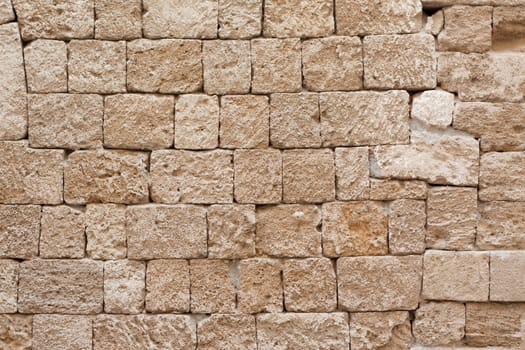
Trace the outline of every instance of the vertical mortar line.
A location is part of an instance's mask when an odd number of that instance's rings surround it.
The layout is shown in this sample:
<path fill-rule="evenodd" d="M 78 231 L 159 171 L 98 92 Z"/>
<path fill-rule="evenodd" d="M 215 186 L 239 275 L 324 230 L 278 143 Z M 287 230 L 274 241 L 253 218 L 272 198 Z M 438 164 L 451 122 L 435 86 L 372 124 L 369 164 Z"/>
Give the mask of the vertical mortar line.
<path fill-rule="evenodd" d="M 141 0 L 140 4 L 141 6 L 141 38 L 144 38 L 144 15 L 145 11 L 144 6 L 144 0 Z"/>
<path fill-rule="evenodd" d="M 264 37 L 264 33 L 265 19 L 265 12 L 266 0 L 262 0 L 261 9 L 261 29 L 260 36 Z"/>
<path fill-rule="evenodd" d="M 200 86 L 201 93 L 206 94 L 204 87 L 205 86 L 204 63 L 204 40 L 199 40 L 200 47 L 200 51 L 201 71 L 201 88 Z"/>
<path fill-rule="evenodd" d="M 39 226 L 38 238 L 37 247 L 37 257 L 41 256 L 40 255 L 40 246 L 42 230 L 42 219 L 43 211 L 43 207 L 41 204 L 40 209 Z"/>
<path fill-rule="evenodd" d="M 334 24 L 334 32 L 335 36 L 337 33 L 337 29 L 336 12 L 336 0 L 333 0 L 332 4 L 333 8 L 333 14 L 332 12 Z"/>
<path fill-rule="evenodd" d="M 283 259 L 279 259 L 280 261 L 280 277 L 281 285 L 282 303 L 282 308 L 283 312 L 286 312 L 285 293 L 284 273 L 284 266 Z"/>

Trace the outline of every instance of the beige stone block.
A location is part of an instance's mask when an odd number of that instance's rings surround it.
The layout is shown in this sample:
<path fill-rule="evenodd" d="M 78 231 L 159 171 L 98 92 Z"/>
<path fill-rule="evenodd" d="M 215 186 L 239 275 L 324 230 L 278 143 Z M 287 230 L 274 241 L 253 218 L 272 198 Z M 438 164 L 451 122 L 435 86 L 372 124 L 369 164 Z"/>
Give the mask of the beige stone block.
<path fill-rule="evenodd" d="M 178 38 L 204 38 L 208 39 L 217 37 L 218 18 L 218 0 L 202 0 L 198 1 L 188 0 L 145 0 L 143 3 L 143 27 L 144 37 L 149 38 L 163 38 L 167 37 Z"/>
<path fill-rule="evenodd" d="M 387 209 L 381 202 L 363 201 L 355 201 L 353 202 L 335 202 L 323 204 L 323 226 L 322 230 L 323 248 L 323 255 L 331 257 L 365 255 L 386 255 L 388 252 L 387 237 L 388 233 L 388 214 Z"/>
<path fill-rule="evenodd" d="M 418 307 L 422 275 L 422 260 L 420 256 L 413 255 L 398 257 L 391 256 L 379 257 L 345 257 L 337 259 L 338 293 L 338 307 L 349 311 L 376 311 L 399 310 L 412 310 Z"/>
<path fill-rule="evenodd" d="M 271 95 L 270 102 L 270 138 L 272 146 L 278 148 L 299 148 L 310 147 L 317 148 L 321 146 L 320 122 L 319 107 L 319 99 L 318 94 L 312 93 L 279 93 Z"/>
<path fill-rule="evenodd" d="M 220 38 L 229 39 L 246 39 L 258 36 L 260 35 L 262 27 L 262 1 L 258 0 L 218 0 L 218 17 L 219 25 L 218 34 Z"/>
<path fill-rule="evenodd" d="M 27 142 L 0 142 L 0 202 L 6 204 L 61 204 L 63 197 L 63 171 L 64 151 L 60 150 L 37 150 L 28 148 Z"/>
<path fill-rule="evenodd" d="M 144 260 L 178 258 L 196 258 L 205 257 L 207 252 L 207 235 L 206 208 L 190 205 L 162 206 L 152 205 L 127 207 L 126 222 L 128 253 L 128 258 Z"/>
<path fill-rule="evenodd" d="M 139 149 L 156 149 L 169 148 L 173 145 L 174 131 L 174 98 L 170 96 L 147 95 L 135 94 L 121 94 L 106 97 L 104 103 L 104 146 L 110 148 Z"/>
<path fill-rule="evenodd" d="M 117 203 L 134 204 L 148 202 L 148 176 L 147 171 L 148 153 L 100 149 L 91 151 L 78 151 L 69 155 L 64 166 L 64 194 L 65 200 L 68 204 L 105 203 Z"/>
<path fill-rule="evenodd" d="M 419 31 L 422 25 L 422 7 L 419 1 L 415 0 L 411 0 L 400 2 L 383 2 L 379 3 L 372 0 L 340 0 L 336 2 L 336 9 L 337 35 L 358 35 L 381 34 L 410 33 Z"/>
<path fill-rule="evenodd" d="M 17 261 L 8 259 L 0 259 L 0 313 L 17 313 L 17 298 L 18 286 L 19 264 Z"/>
<path fill-rule="evenodd" d="M 284 303 L 287 312 L 331 312 L 336 310 L 337 304 L 337 285 L 334 267 L 330 259 L 324 258 L 310 258 L 308 259 L 293 259 L 285 260 L 283 267 L 283 275 Z"/>
<path fill-rule="evenodd" d="M 62 205 L 58 206 L 45 206 L 42 208 L 41 227 L 39 245 L 39 256 L 42 258 L 83 258 L 85 247 L 85 217 L 82 211 L 72 207 Z"/>
<path fill-rule="evenodd" d="M 365 37 L 363 41 L 364 63 L 364 87 L 370 89 L 396 89 L 417 90 L 432 89 L 436 87 L 436 75 L 437 57 L 435 51 L 435 40 L 432 35 L 419 33 L 421 34 L 371 36 Z"/>
<path fill-rule="evenodd" d="M 525 252 L 521 251 L 501 251 L 490 253 L 490 301 L 519 302 L 525 301 L 525 279 L 522 272 L 525 271 Z"/>
<path fill-rule="evenodd" d="M 201 48 L 201 42 L 196 40 L 177 40 L 173 39 L 155 40 L 138 39 L 127 44 L 127 88 L 129 92 L 152 92 L 176 94 L 193 92 L 201 90 L 203 82 L 202 75 Z"/>
<path fill-rule="evenodd" d="M 413 333 L 418 343 L 428 345 L 445 345 L 460 342 L 463 338 L 465 334 L 465 305 L 460 303 L 450 302 L 429 302 L 421 305 L 415 314 L 415 319 L 413 323 Z"/>
<path fill-rule="evenodd" d="M 525 249 L 525 202 L 511 202 L 495 201 L 491 202 L 479 203 L 479 219 L 477 227 L 476 246 L 483 250 L 490 249 Z"/>
<path fill-rule="evenodd" d="M 409 349 L 411 342 L 411 329 L 409 312 L 403 311 L 392 311 L 390 312 L 380 312 L 352 313 L 350 316 L 350 340 L 352 349 L 360 350 L 371 349 L 379 349 L 402 350 Z"/>
<path fill-rule="evenodd" d="M 492 16 L 493 8 L 489 6 L 453 6 L 444 9 L 444 30 L 438 35 L 438 47 L 440 51 L 479 52 L 484 52 L 491 49 L 492 39 Z"/>
<path fill-rule="evenodd" d="M 236 293 L 234 277 L 231 276 L 232 262 L 227 260 L 209 259 L 197 259 L 190 261 L 191 290 L 190 307 L 192 313 L 231 313 L 235 311 L 236 305 Z"/>
<path fill-rule="evenodd" d="M 270 112 L 268 97 L 264 96 L 246 95 L 239 95 L 235 96 L 222 96 L 220 102 L 220 130 L 219 139 L 221 148 L 263 148 L 268 146 L 269 142 L 269 134 Z"/>
<path fill-rule="evenodd" d="M 126 260 L 112 260 L 104 262 L 104 312 L 109 313 L 126 314 L 141 313 L 144 308 L 144 304 L 146 269 L 145 263 L 140 261 Z"/>
<path fill-rule="evenodd" d="M 180 312 L 185 313 L 189 312 L 190 304 L 190 274 L 189 265 L 186 260 L 152 260 L 147 263 L 146 286 L 145 306 L 147 312 L 156 313 L 163 313 Z"/>
<path fill-rule="evenodd" d="M 315 205 L 283 204 L 281 205 L 259 207 L 256 211 L 256 251 L 258 255 L 262 255 L 278 257 L 303 257 L 318 256 L 322 254 L 321 237 L 321 212 Z"/>
<path fill-rule="evenodd" d="M 254 314 L 264 312 L 283 312 L 283 289 L 281 276 L 282 270 L 282 264 L 280 260 L 264 258 L 253 258 L 239 261 L 239 283 L 237 301 L 238 299 L 238 308 L 241 313 L 247 313 Z"/>
<path fill-rule="evenodd" d="M 291 37 L 315 37 L 328 36 L 334 32 L 334 20 L 333 16 L 334 10 L 334 2 L 330 0 L 320 0 L 316 1 L 300 0 L 293 0 L 285 2 L 277 0 L 268 0 L 264 2 L 264 27 L 263 34 L 267 37 L 280 37 L 284 38 Z"/>
<path fill-rule="evenodd" d="M 255 39 L 251 41 L 252 79 L 252 92 L 258 94 L 263 94 L 279 92 L 300 92 L 302 84 L 301 61 L 301 43 L 299 39 L 295 38 L 287 39 Z"/>
<path fill-rule="evenodd" d="M 45 350 L 67 349 L 92 350 L 92 320 L 88 316 L 66 315 L 58 315 L 40 314 L 33 316 L 33 337 L 32 344 L 34 349 Z"/>
<path fill-rule="evenodd" d="M 365 91 L 357 92 L 333 92 L 320 94 L 321 131 L 323 146 L 360 146 L 386 144 L 407 144 L 409 140 L 409 94 L 405 91 L 389 91 L 385 92 Z"/>
<path fill-rule="evenodd" d="M 454 108 L 455 98 L 454 94 L 440 90 L 431 90 L 429 91 L 425 91 L 414 96 L 413 99 L 411 113 L 411 118 L 435 127 L 446 128 L 447 126 L 451 125 L 454 112 Z"/>
<path fill-rule="evenodd" d="M 222 259 L 237 259 L 253 257 L 255 254 L 255 223 L 256 221 L 254 205 L 225 204 L 227 205 L 213 205 L 209 207 L 207 212 L 208 232 L 208 257 Z"/>
<path fill-rule="evenodd" d="M 399 199 L 392 202 L 389 207 L 390 211 L 388 221 L 388 244 L 389 252 L 394 255 L 417 254 L 423 254 L 426 248 L 425 241 L 425 237 L 427 221 L 427 211 L 430 207 L 427 209 L 424 201 L 407 199 Z"/>
<path fill-rule="evenodd" d="M 278 348 L 287 349 L 322 350 L 347 350 L 349 347 L 349 338 L 348 315 L 344 313 L 332 313 L 320 314 L 308 313 L 304 314 L 284 313 L 271 313 L 257 315 L 257 331 L 258 349 L 263 350 L 269 350 Z"/>
<path fill-rule="evenodd" d="M 504 6 L 493 8 L 493 40 L 497 46 L 497 42 L 511 42 L 515 40 L 519 40 L 525 37 L 525 8 L 522 6 L 518 7 Z"/>
<path fill-rule="evenodd" d="M 78 93 L 117 93 L 126 91 L 126 43 L 122 41 L 81 40 L 72 40 L 68 46 L 68 88 L 69 92 Z"/>
<path fill-rule="evenodd" d="M 127 255 L 126 230 L 126 220 L 125 216 L 127 208 L 123 205 L 111 204 L 88 204 L 85 211 L 86 253 L 87 257 L 94 259 L 100 259 L 104 260 L 125 258 Z"/>
<path fill-rule="evenodd" d="M 11 0 L 1 0 L 0 3 L 0 24 L 3 24 L 14 20 L 15 19 L 15 15 L 12 7 Z"/>
<path fill-rule="evenodd" d="M 317 203 L 334 200 L 335 196 L 335 169 L 334 154 L 332 150 L 328 149 L 295 149 L 283 151 L 283 201 L 287 203 L 303 202 L 308 203 Z"/>
<path fill-rule="evenodd" d="M 12 350 L 28 350 L 32 349 L 32 316 L 24 315 L 0 315 L 0 348 Z"/>
<path fill-rule="evenodd" d="M 437 300 L 466 301 L 488 301 L 489 291 L 489 254 L 486 252 L 460 252 L 448 251 L 426 250 L 424 257 L 424 272 L 422 296 L 426 299 Z"/>
<path fill-rule="evenodd" d="M 282 196 L 282 158 L 280 150 L 270 149 L 253 149 L 251 150 L 235 150 L 234 155 L 234 167 L 235 171 L 234 182 L 235 200 L 240 203 L 253 203 L 257 204 L 280 203 Z"/>
<path fill-rule="evenodd" d="M 20 25 L 20 31 L 24 41 L 29 41 L 40 38 L 55 39 L 84 39 L 93 37 L 94 23 L 94 5 L 93 0 L 67 0 L 58 2 L 47 0 L 12 0 L 13 5 Z"/>
<path fill-rule="evenodd" d="M 224 150 L 215 150 L 202 152 L 173 150 L 152 151 L 150 169 L 151 197 L 153 201 L 163 203 L 231 203 L 233 199 L 233 157 L 232 152 Z"/>
<path fill-rule="evenodd" d="M 384 200 L 407 199 L 427 199 L 427 186 L 426 182 L 417 180 L 409 181 L 405 181 L 382 179 L 372 179 L 370 181 L 370 200 Z"/>
<path fill-rule="evenodd" d="M 497 152 L 490 152 L 481 155 L 479 181 L 479 199 L 483 201 L 498 201 L 502 200 L 515 201 L 525 201 L 525 191 L 522 190 L 525 188 L 525 152 L 507 152 L 503 153 Z"/>
<path fill-rule="evenodd" d="M 18 291 L 18 312 L 23 313 L 56 313 L 79 314 L 93 314 L 102 312 L 103 304 L 103 263 L 91 260 L 47 260 L 35 259 L 22 262 L 20 268 Z"/>
<path fill-rule="evenodd" d="M 219 125 L 219 101 L 217 96 L 212 96 L 196 94 L 194 95 L 181 95 L 177 100 L 175 110 L 175 148 L 192 149 L 211 149 L 218 147 Z"/>
<path fill-rule="evenodd" d="M 38 250 L 40 231 L 41 207 L 36 205 L 0 205 L 0 256 L 3 258 L 26 259 L 32 258 L 37 256 Z"/>
<path fill-rule="evenodd" d="M 95 38 L 105 40 L 128 40 L 142 37 L 142 4 L 141 0 L 95 0 Z"/>
<path fill-rule="evenodd" d="M 334 36 L 325 38 L 307 40 L 303 42 L 302 51 L 304 86 L 307 90 L 318 91 L 357 90 L 362 89 L 363 62 L 362 64 L 362 47 L 361 40 L 357 37 L 350 37 Z"/>
<path fill-rule="evenodd" d="M 54 92 L 67 92 L 67 47 L 66 43 L 56 40 L 36 40 L 24 47 L 24 60 L 27 79 L 27 87 L 29 92 L 47 93 Z"/>
<path fill-rule="evenodd" d="M 335 155 L 336 177 L 336 195 L 338 200 L 357 200 L 368 199 L 370 190 L 369 173 L 369 152 L 368 147 L 357 147 L 353 148 L 335 148 Z"/>
<path fill-rule="evenodd" d="M 198 323 L 197 331 L 198 335 L 198 349 L 204 350 L 227 349 L 235 349 L 256 350 L 256 330 L 255 317 L 250 315 L 237 315 L 215 314 Z"/>
<path fill-rule="evenodd" d="M 436 8 L 450 6 L 458 3 L 466 5 L 483 5 L 506 6 L 517 6 L 521 4 L 521 0 L 458 0 L 422 0 L 423 7 L 431 9 Z"/>

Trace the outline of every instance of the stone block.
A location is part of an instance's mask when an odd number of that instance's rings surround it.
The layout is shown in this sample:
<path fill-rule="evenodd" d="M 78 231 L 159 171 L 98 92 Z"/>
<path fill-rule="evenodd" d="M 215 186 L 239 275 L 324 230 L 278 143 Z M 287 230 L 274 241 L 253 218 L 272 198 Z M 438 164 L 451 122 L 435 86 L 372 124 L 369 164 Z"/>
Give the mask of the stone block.
<path fill-rule="evenodd" d="M 396 255 L 417 254 L 423 254 L 426 248 L 425 241 L 427 226 L 427 212 L 430 208 L 427 209 L 425 202 L 420 200 L 403 199 L 399 199 L 390 203 L 390 211 L 388 221 L 388 247 L 390 254 Z"/>
<path fill-rule="evenodd" d="M 242 313 L 247 313 L 254 314 L 264 312 L 277 313 L 283 311 L 283 289 L 281 276 L 282 270 L 282 262 L 276 259 L 260 258 L 249 259 L 241 260 L 239 264 L 239 282 L 237 299 L 238 301 L 238 310 Z"/>
<path fill-rule="evenodd" d="M 36 205 L 0 205 L 0 257 L 4 258 L 25 259 L 33 258 L 38 255 L 40 231 L 41 207 Z"/>
<path fill-rule="evenodd" d="M 258 0 L 219 0 L 218 5 L 218 17 L 219 25 L 218 34 L 220 38 L 229 39 L 246 39 L 258 36 L 261 34 L 262 24 L 262 1 Z"/>
<path fill-rule="evenodd" d="M 0 348 L 12 350 L 27 350 L 32 348 L 32 316 L 28 315 L 17 315 L 0 315 Z"/>
<path fill-rule="evenodd" d="M 335 148 L 335 155 L 336 179 L 336 197 L 340 200 L 359 200 L 368 199 L 370 191 L 369 170 L 369 151 L 368 147 L 357 147 L 353 148 Z"/>
<path fill-rule="evenodd" d="M 460 303 L 450 302 L 428 302 L 421 305 L 415 314 L 415 319 L 413 323 L 413 332 L 415 337 L 419 343 L 427 345 L 445 345 L 460 342 L 463 338 L 465 334 L 465 305 Z"/>
<path fill-rule="evenodd" d="M 525 302 L 525 278 L 523 274 L 525 270 L 525 252 L 521 251 L 500 251 L 490 253 L 490 301 L 513 302 Z"/>
<path fill-rule="evenodd" d="M 233 313 L 236 307 L 236 292 L 233 279 L 230 273 L 232 262 L 227 260 L 209 259 L 198 259 L 190 261 L 191 290 L 190 309 L 192 313 Z"/>
<path fill-rule="evenodd" d="M 256 330 L 255 317 L 250 315 L 238 315 L 214 314 L 199 323 L 197 327 L 198 339 L 198 349 L 206 350 L 225 349 L 235 349 L 256 350 Z"/>
<path fill-rule="evenodd" d="M 58 315 L 41 314 L 33 316 L 33 334 L 32 345 L 34 349 L 47 350 L 65 349 L 88 350 L 92 350 L 92 321 L 89 316 L 66 315 Z"/>
<path fill-rule="evenodd" d="M 0 259 L 0 313 L 17 313 L 18 286 L 19 264 L 16 260 L 4 259 Z"/>
<path fill-rule="evenodd" d="M 428 90 L 414 96 L 413 99 L 411 113 L 411 118 L 419 121 L 431 126 L 445 128 L 450 125 L 451 125 L 454 112 L 454 108 L 455 98 L 454 94 L 440 90 Z"/>
<path fill-rule="evenodd" d="M 219 129 L 219 101 L 217 96 L 212 96 L 197 94 L 191 95 L 183 95 L 178 97 L 175 109 L 175 148 L 184 149 L 212 149 L 218 147 Z"/>
<path fill-rule="evenodd" d="M 105 40 L 127 40 L 140 38 L 142 35 L 142 0 L 95 0 L 95 38 Z"/>
<path fill-rule="evenodd" d="M 481 155 L 479 181 L 479 187 L 478 196 L 481 201 L 525 201 L 525 191 L 522 190 L 525 188 L 525 152 L 490 152 Z"/>
<path fill-rule="evenodd" d="M 144 308 L 144 303 L 146 271 L 146 267 L 145 262 L 129 260 L 113 260 L 104 262 L 104 313 L 128 314 L 141 313 Z"/>
<path fill-rule="evenodd" d="M 56 40 L 36 40 L 24 47 L 24 60 L 27 79 L 27 87 L 29 92 L 45 93 L 58 92 L 67 92 L 67 47 L 66 43 Z"/>
<path fill-rule="evenodd" d="M 189 265 L 186 260 L 173 260 L 152 260 L 147 263 L 146 286 L 145 306 L 147 312 L 154 313 L 165 313 L 178 312 L 185 313 L 189 312 L 190 306 L 190 274 Z"/>
<path fill-rule="evenodd" d="M 42 258 L 83 258 L 85 249 L 85 217 L 82 211 L 72 207 L 63 205 L 59 206 L 44 206 L 42 209 L 41 226 L 39 244 L 39 256 Z"/>
<path fill-rule="evenodd" d="M 407 199 L 427 199 L 427 186 L 426 182 L 417 180 L 405 181 L 382 179 L 376 179 L 372 178 L 370 181 L 370 200 L 384 200 Z"/>
<path fill-rule="evenodd" d="M 85 214 L 86 254 L 88 258 L 105 260 L 126 258 L 127 254 L 126 229 L 126 208 L 124 205 L 110 204 L 87 204 Z"/>
<path fill-rule="evenodd" d="M 352 313 L 350 316 L 350 338 L 352 349 L 360 350 L 371 349 L 383 349 L 400 350 L 409 349 L 411 342 L 411 329 L 409 312 L 403 311 L 391 311 L 389 312 L 378 312 Z"/>
<path fill-rule="evenodd" d="M 477 226 L 476 246 L 483 250 L 492 249 L 525 249 L 525 202 L 514 202 L 495 201 L 491 202 L 479 202 L 479 220 Z"/>

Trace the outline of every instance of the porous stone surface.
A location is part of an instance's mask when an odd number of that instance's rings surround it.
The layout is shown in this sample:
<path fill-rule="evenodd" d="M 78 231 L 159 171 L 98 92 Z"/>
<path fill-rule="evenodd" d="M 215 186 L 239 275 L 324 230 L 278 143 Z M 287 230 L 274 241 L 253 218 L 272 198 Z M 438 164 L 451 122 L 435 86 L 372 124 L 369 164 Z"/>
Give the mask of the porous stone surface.
<path fill-rule="evenodd" d="M 64 42 L 56 40 L 49 40 L 41 39 L 32 42 L 24 48 L 24 56 L 27 79 L 27 87 L 29 92 L 43 93 L 60 92 L 67 92 L 67 46 Z"/>
<path fill-rule="evenodd" d="M 186 260 L 181 260 L 171 259 L 169 260 L 152 260 L 147 263 L 146 286 L 145 307 L 147 312 L 157 313 L 188 312 L 190 305 L 190 274 L 189 265 Z"/>
<path fill-rule="evenodd" d="M 498 200 L 519 201 L 525 201 L 525 192 L 521 190 L 525 187 L 525 152 L 490 152 L 482 155 L 480 159 L 479 190 L 479 199 L 483 201 L 494 201 Z"/>
<path fill-rule="evenodd" d="M 3 24 L 14 20 L 15 16 L 11 2 L 11 0 L 1 0 L 0 3 L 0 24 Z"/>
<path fill-rule="evenodd" d="M 245 39 L 254 37 L 260 35 L 262 28 L 262 2 L 259 0 L 218 0 L 218 20 L 219 24 L 218 35 L 220 38 L 231 39 Z"/>
<path fill-rule="evenodd" d="M 211 259 L 196 259 L 190 261 L 190 277 L 191 284 L 190 288 L 191 292 L 190 308 L 193 313 L 232 313 L 236 306 L 236 292 L 234 286 L 234 281 L 230 275 L 231 262 L 227 260 Z"/>
<path fill-rule="evenodd" d="M 64 348 L 72 348 L 80 350 L 88 350 L 92 349 L 92 324 L 91 320 L 88 316 L 66 315 L 60 315 L 40 314 L 33 317 L 32 331 L 33 337 L 32 344 L 34 348 L 45 350 L 52 350 Z"/>
<path fill-rule="evenodd" d="M 0 254 L 2 258 L 26 259 L 36 257 L 38 254 L 41 214 L 41 207 L 36 205 L 0 205 Z"/>
<path fill-rule="evenodd" d="M 426 182 L 417 180 L 409 181 L 405 181 L 381 179 L 376 179 L 372 178 L 370 181 L 370 200 L 384 200 L 407 199 L 427 199 L 427 186 Z"/>
<path fill-rule="evenodd" d="M 426 232 L 428 228 L 427 224 L 428 220 L 427 213 L 429 209 L 427 209 L 424 201 L 408 199 L 399 199 L 391 202 L 389 209 L 390 211 L 388 221 L 388 247 L 390 254 L 395 255 L 416 254 L 420 254 L 424 253 L 426 246 Z"/>
<path fill-rule="evenodd" d="M 368 147 L 356 147 L 352 148 L 335 148 L 335 155 L 336 177 L 336 197 L 340 200 L 359 200 L 368 199 L 370 194 L 369 167 L 369 151 Z"/>
<path fill-rule="evenodd" d="M 521 251 L 499 251 L 490 253 L 490 301 L 513 302 L 521 302 L 525 301 L 525 280 L 522 276 L 522 273 L 525 268 L 525 254 Z"/>
<path fill-rule="evenodd" d="M 255 317 L 250 315 L 235 315 L 217 314 L 209 317 L 198 324 L 198 349 L 208 350 L 221 349 L 239 349 L 254 350 L 257 348 L 256 341 L 256 334 Z"/>
<path fill-rule="evenodd" d="M 413 99 L 411 113 L 411 118 L 425 123 L 431 126 L 440 127 L 446 127 L 451 124 L 454 112 L 454 107 L 455 99 L 454 94 L 440 90 L 429 90 L 417 95 Z"/>
<path fill-rule="evenodd" d="M 508 6 L 498 6 L 493 9 L 493 39 L 495 43 L 500 42 L 510 42 L 521 39 L 525 36 L 525 31 L 523 6 L 518 7 Z"/>
<path fill-rule="evenodd" d="M 112 260 L 104 263 L 104 310 L 106 313 L 129 314 L 141 313 L 144 308 L 145 282 L 146 266 L 144 262 L 129 260 Z"/>
<path fill-rule="evenodd" d="M 481 249 L 525 249 L 525 203 L 519 202 L 494 201 L 492 202 L 480 202 L 478 206 L 479 210 L 479 219 L 477 227 L 476 245 Z"/>
<path fill-rule="evenodd" d="M 419 309 L 416 311 L 415 318 L 413 325 L 413 332 L 415 337 L 419 343 L 430 345 L 436 344 L 445 345 L 461 341 L 465 334 L 465 305 L 460 303 L 452 302 L 429 302 L 421 305 Z"/>
<path fill-rule="evenodd" d="M 95 38 L 105 40 L 128 40 L 142 37 L 142 0 L 95 0 Z"/>
<path fill-rule="evenodd" d="M 356 313 L 350 314 L 350 340 L 352 349 L 357 349 L 361 350 L 368 349 L 386 349 L 399 350 L 408 349 L 411 342 L 410 320 L 408 312 L 404 311 L 393 311 L 389 312 L 378 312 Z"/>
<path fill-rule="evenodd" d="M 124 205 L 112 204 L 90 204 L 86 206 L 85 217 L 86 254 L 88 258 L 105 260 L 114 259 L 125 258 L 127 254 L 126 231 L 126 209 Z"/>
<path fill-rule="evenodd" d="M 237 301 L 239 312 L 252 314 L 268 312 L 275 313 L 283 311 L 283 288 L 281 275 L 282 269 L 282 262 L 276 259 L 259 258 L 241 260 L 238 267 L 239 271 L 239 275 Z"/>
<path fill-rule="evenodd" d="M 14 314 L 16 315 L 2 314 L 0 317 L 0 345 L 6 349 L 21 350 L 30 350 L 32 347 L 32 316 L 28 315 L 22 315 Z"/>
<path fill-rule="evenodd" d="M 450 7 L 444 9 L 444 30 L 439 33 L 438 40 L 438 47 L 440 51 L 479 52 L 484 52 L 490 50 L 492 39 L 492 18 L 493 8 L 489 6 L 463 6 L 459 5 Z"/>
<path fill-rule="evenodd" d="M 16 313 L 17 309 L 18 276 L 19 272 L 19 264 L 16 260 L 6 259 L 0 259 L 0 313 Z"/>
<path fill-rule="evenodd" d="M 83 258 L 85 246 L 85 219 L 83 212 L 72 207 L 66 206 L 44 206 L 42 209 L 40 233 L 39 256 L 43 258 Z"/>
<path fill-rule="evenodd" d="M 197 94 L 192 95 L 181 95 L 177 100 L 175 110 L 175 148 L 186 149 L 211 149 L 218 146 L 219 123 L 219 101 L 217 96 L 212 96 Z"/>

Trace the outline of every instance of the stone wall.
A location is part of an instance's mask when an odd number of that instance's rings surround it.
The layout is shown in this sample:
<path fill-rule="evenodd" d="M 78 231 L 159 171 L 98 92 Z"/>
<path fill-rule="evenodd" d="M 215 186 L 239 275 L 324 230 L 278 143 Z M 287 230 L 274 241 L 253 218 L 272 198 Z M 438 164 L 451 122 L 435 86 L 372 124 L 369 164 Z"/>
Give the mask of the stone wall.
<path fill-rule="evenodd" d="M 0 349 L 66 350 L 161 349 L 333 350 L 524 349 L 525 343 L 525 0 L 0 0 Z"/>

